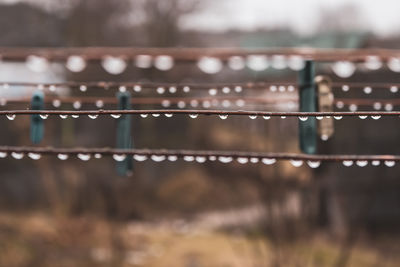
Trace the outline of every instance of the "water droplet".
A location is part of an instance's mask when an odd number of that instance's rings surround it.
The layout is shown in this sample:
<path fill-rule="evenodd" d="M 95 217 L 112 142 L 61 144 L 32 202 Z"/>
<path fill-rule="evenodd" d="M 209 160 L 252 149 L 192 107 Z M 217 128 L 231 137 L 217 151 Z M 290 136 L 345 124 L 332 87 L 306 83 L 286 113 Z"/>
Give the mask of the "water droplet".
<path fill-rule="evenodd" d="M 209 161 L 216 161 L 217 159 L 217 157 L 215 156 L 210 156 L 208 157 Z"/>
<path fill-rule="evenodd" d="M 70 157 L 69 156 L 68 154 L 64 154 L 60 153 L 61 154 L 57 154 L 58 159 L 62 160 L 66 160 Z"/>
<path fill-rule="evenodd" d="M 344 166 L 349 167 L 353 165 L 355 163 L 351 160 L 345 160 L 342 162 Z"/>
<path fill-rule="evenodd" d="M 372 92 L 372 88 L 368 86 L 366 88 L 365 86 L 363 90 L 365 94 L 370 94 Z"/>
<path fill-rule="evenodd" d="M 172 162 L 177 161 L 178 157 L 174 155 L 170 155 L 166 158 L 168 158 L 168 160 Z"/>
<path fill-rule="evenodd" d="M 145 155 L 135 154 L 134 156 L 133 154 L 133 159 L 135 159 L 137 161 L 142 162 L 148 159 L 149 158 Z"/>
<path fill-rule="evenodd" d="M 220 119 L 224 120 L 228 118 L 228 115 L 222 114 L 219 115 Z"/>
<path fill-rule="evenodd" d="M 81 102 L 80 101 L 77 101 L 73 102 L 73 108 L 78 110 L 79 109 L 81 108 Z"/>
<path fill-rule="evenodd" d="M 369 116 L 363 115 L 359 115 L 359 118 L 363 120 L 367 118 Z"/>
<path fill-rule="evenodd" d="M 378 166 L 382 163 L 378 160 L 374 160 L 370 163 L 374 166 Z"/>
<path fill-rule="evenodd" d="M 400 58 L 391 57 L 388 61 L 387 64 L 390 70 L 394 72 L 400 72 Z"/>
<path fill-rule="evenodd" d="M 203 156 L 196 156 L 195 160 L 197 161 L 195 162 L 202 163 L 206 162 L 207 158 Z"/>
<path fill-rule="evenodd" d="M 272 92 L 276 92 L 278 89 L 278 87 L 274 85 L 271 85 L 269 88 L 270 91 Z"/>
<path fill-rule="evenodd" d="M 242 99 L 237 99 L 239 100 L 235 100 L 237 101 L 235 102 L 238 107 L 244 107 L 245 105 L 245 101 Z"/>
<path fill-rule="evenodd" d="M 180 101 L 177 103 L 177 107 L 181 109 L 185 108 L 186 104 L 184 101 Z"/>
<path fill-rule="evenodd" d="M 74 72 L 79 72 L 83 71 L 86 67 L 87 66 L 86 61 L 83 57 L 76 55 L 72 55 L 67 58 L 66 66 L 69 71 Z"/>
<path fill-rule="evenodd" d="M 61 105 L 61 101 L 59 99 L 55 99 L 52 101 L 52 105 L 56 108 L 60 107 Z"/>
<path fill-rule="evenodd" d="M 70 116 L 75 119 L 79 118 L 79 115 L 78 114 L 74 114 Z"/>
<path fill-rule="evenodd" d="M 198 116 L 198 114 L 189 114 L 189 117 L 193 119 L 197 118 Z"/>
<path fill-rule="evenodd" d="M 56 86 L 54 85 L 50 85 L 49 88 L 50 93 L 51 92 L 55 92 L 56 90 Z"/>
<path fill-rule="evenodd" d="M 376 110 L 380 110 L 382 108 L 382 104 L 380 102 L 376 102 L 373 104 L 373 108 Z"/>
<path fill-rule="evenodd" d="M 259 162 L 259 158 L 252 157 L 251 159 L 250 157 L 250 162 L 254 164 Z"/>
<path fill-rule="evenodd" d="M 84 161 L 86 161 L 90 160 L 91 156 L 90 154 L 79 153 L 78 155 L 77 153 L 77 157 L 81 160 Z"/>
<path fill-rule="evenodd" d="M 304 122 L 305 121 L 309 120 L 308 119 L 308 117 L 306 116 L 299 116 L 299 120 Z"/>
<path fill-rule="evenodd" d="M 271 116 L 264 115 L 263 118 L 263 119 L 268 120 L 270 120 Z"/>
<path fill-rule="evenodd" d="M 232 90 L 228 87 L 224 87 L 223 86 L 222 91 L 224 94 L 229 94 L 231 91 Z"/>
<path fill-rule="evenodd" d="M 7 99 L 5 98 L 0 98 L 0 106 L 5 106 L 7 103 Z"/>
<path fill-rule="evenodd" d="M 358 107 L 356 104 L 350 104 L 349 106 L 349 110 L 353 112 L 357 111 Z"/>
<path fill-rule="evenodd" d="M 323 118 L 323 116 L 316 116 L 317 121 L 318 120 L 322 120 Z"/>
<path fill-rule="evenodd" d="M 69 115 L 61 114 L 58 116 L 62 119 L 66 119 L 69 117 L 67 116 Z"/>
<path fill-rule="evenodd" d="M 39 117 L 44 120 L 45 120 L 50 116 L 47 114 L 39 114 Z"/>
<path fill-rule="evenodd" d="M 384 163 L 387 167 L 394 167 L 396 163 L 395 161 L 387 160 L 385 160 Z"/>
<path fill-rule="evenodd" d="M 374 115 L 370 117 L 375 120 L 378 120 L 382 117 L 379 115 Z"/>
<path fill-rule="evenodd" d="M 274 158 L 262 158 L 262 160 L 261 160 L 263 164 L 267 165 L 271 165 L 275 163 L 276 163 L 276 159 Z"/>
<path fill-rule="evenodd" d="M 134 92 L 141 92 L 142 88 L 140 85 L 135 85 L 133 88 Z"/>
<path fill-rule="evenodd" d="M 176 93 L 177 92 L 177 88 L 175 86 L 171 86 L 170 88 L 169 86 L 169 92 L 172 93 Z"/>
<path fill-rule="evenodd" d="M 295 71 L 298 71 L 303 69 L 305 65 L 305 61 L 302 56 L 296 55 L 291 55 L 293 56 L 289 56 L 288 60 L 288 64 L 289 68 Z"/>
<path fill-rule="evenodd" d="M 356 67 L 354 64 L 354 63 L 347 61 L 340 61 L 333 64 L 332 67 L 333 72 L 338 76 L 342 78 L 348 78 L 353 75 L 356 69 Z"/>
<path fill-rule="evenodd" d="M 322 141 L 328 141 L 329 139 L 329 135 L 325 134 L 322 134 L 320 138 L 321 138 Z"/>
<path fill-rule="evenodd" d="M 244 69 L 245 65 L 245 61 L 243 57 L 237 56 L 233 56 L 228 59 L 228 66 L 233 70 L 240 70 Z"/>
<path fill-rule="evenodd" d="M 126 86 L 119 86 L 119 92 L 126 92 L 127 90 Z"/>
<path fill-rule="evenodd" d="M 164 155 L 151 155 L 151 159 L 156 162 L 161 162 L 165 160 L 166 158 L 166 156 Z"/>
<path fill-rule="evenodd" d="M 47 59 L 43 57 L 32 55 L 31 55 L 27 57 L 26 61 L 26 65 L 28 68 L 30 70 L 34 72 L 40 73 L 44 72 L 48 69 L 49 65 L 49 63 Z"/>
<path fill-rule="evenodd" d="M 152 116 L 155 117 L 159 117 L 161 115 L 157 113 L 153 113 Z"/>
<path fill-rule="evenodd" d="M 233 158 L 228 156 L 219 156 L 218 159 L 221 163 L 228 163 L 232 162 Z"/>
<path fill-rule="evenodd" d="M 217 73 L 221 71 L 223 67 L 223 65 L 220 59 L 211 57 L 203 57 L 198 60 L 197 65 L 202 72 L 209 74 L 213 74 Z"/>
<path fill-rule="evenodd" d="M 249 115 L 249 118 L 253 120 L 257 118 L 257 115 Z"/>
<path fill-rule="evenodd" d="M 39 160 L 41 158 L 41 154 L 37 153 L 30 152 L 29 154 L 28 152 L 28 157 L 34 160 Z"/>
<path fill-rule="evenodd" d="M 251 69 L 255 71 L 262 71 L 266 70 L 269 66 L 268 58 L 266 56 L 262 55 L 251 55 L 247 57 L 247 66 Z"/>
<path fill-rule="evenodd" d="M 390 88 L 390 92 L 395 93 L 397 93 L 399 89 L 397 86 L 391 86 Z"/>
<path fill-rule="evenodd" d="M 6 158 L 7 157 L 7 153 L 5 152 L 0 151 L 0 158 Z"/>
<path fill-rule="evenodd" d="M 287 68 L 288 64 L 286 57 L 287 56 L 281 55 L 273 55 L 271 59 L 271 66 L 275 69 L 281 70 Z"/>
<path fill-rule="evenodd" d="M 385 108 L 386 111 L 392 111 L 394 107 L 393 106 L 392 104 L 388 103 L 387 103 L 384 108 Z"/>
<path fill-rule="evenodd" d="M 295 91 L 295 87 L 293 85 L 289 85 L 287 88 L 288 91 L 290 92 L 294 92 Z"/>
<path fill-rule="evenodd" d="M 190 103 L 191 106 L 194 107 L 198 107 L 199 103 L 197 100 L 191 100 Z"/>
<path fill-rule="evenodd" d="M 368 165 L 368 161 L 366 160 L 357 160 L 356 163 L 356 165 L 360 167 L 364 167 Z"/>
<path fill-rule="evenodd" d="M 103 108 L 104 106 L 104 102 L 102 100 L 98 100 L 95 102 L 95 106 L 98 108 Z"/>
<path fill-rule="evenodd" d="M 164 99 L 163 101 L 162 99 L 161 105 L 166 108 L 170 106 L 171 104 L 169 100 Z"/>
<path fill-rule="evenodd" d="M 211 106 L 211 102 L 207 100 L 206 100 L 202 102 L 202 106 L 205 108 L 210 108 Z"/>
<path fill-rule="evenodd" d="M 208 95 L 215 96 L 217 93 L 217 89 L 213 88 L 211 88 L 212 89 L 209 89 L 208 93 L 210 94 Z"/>
<path fill-rule="evenodd" d="M 94 156 L 97 160 L 98 159 L 102 158 L 102 154 L 98 153 L 94 154 Z"/>
<path fill-rule="evenodd" d="M 225 108 L 229 108 L 231 106 L 231 102 L 230 101 L 225 99 L 225 100 L 222 101 L 222 106 Z"/>
<path fill-rule="evenodd" d="M 165 117 L 170 118 L 174 115 L 170 113 L 165 113 L 165 115 L 164 113 Z"/>
<path fill-rule="evenodd" d="M 165 55 L 159 55 L 161 56 L 157 56 L 154 61 L 154 66 L 158 69 L 162 71 L 166 71 L 172 69 L 172 68 L 174 65 L 174 60 L 171 56 Z"/>
<path fill-rule="evenodd" d="M 286 119 L 286 116 L 280 116 L 281 119 Z"/>
<path fill-rule="evenodd" d="M 183 160 L 187 162 L 191 162 L 195 160 L 195 157 L 190 155 L 187 155 L 183 157 Z"/>
<path fill-rule="evenodd" d="M 334 119 L 336 120 L 340 120 L 344 117 L 342 116 L 334 116 Z"/>
<path fill-rule="evenodd" d="M 282 85 L 278 87 L 279 92 L 285 92 L 286 91 L 286 87 Z"/>
<path fill-rule="evenodd" d="M 339 100 L 336 104 L 336 106 L 339 110 L 340 109 L 344 108 L 344 102 L 340 101 Z"/>
<path fill-rule="evenodd" d="M 123 58 L 119 57 L 109 56 L 105 56 L 102 61 L 102 67 L 109 73 L 115 75 L 121 74 L 126 68 L 127 64 Z"/>
<path fill-rule="evenodd" d="M 156 90 L 157 93 L 160 94 L 164 94 L 165 92 L 165 88 L 163 87 L 158 87 Z"/>
<path fill-rule="evenodd" d="M 151 67 L 152 65 L 152 57 L 148 55 L 137 55 L 135 58 L 135 63 L 136 67 L 146 69 Z"/>
<path fill-rule="evenodd" d="M 308 162 L 307 160 L 307 165 L 308 163 L 309 167 L 314 168 L 318 168 L 320 166 L 321 162 L 322 161 L 313 161 L 309 160 Z"/>
<path fill-rule="evenodd" d="M 16 152 L 15 151 L 11 153 L 11 155 L 14 159 L 18 159 L 18 160 L 23 158 L 24 157 L 24 153 Z"/>
<path fill-rule="evenodd" d="M 237 160 L 237 162 L 241 164 L 245 164 L 248 163 L 249 159 L 245 157 L 238 157 Z"/>
<path fill-rule="evenodd" d="M 183 88 L 183 92 L 187 93 L 190 92 L 190 87 L 188 86 L 184 86 Z"/>
<path fill-rule="evenodd" d="M 148 114 L 141 114 L 139 115 L 143 118 L 147 118 L 148 116 Z"/>
<path fill-rule="evenodd" d="M 96 119 L 98 116 L 98 114 L 90 114 L 87 116 L 91 119 Z"/>
<path fill-rule="evenodd" d="M 299 167 L 303 165 L 303 161 L 301 160 L 299 160 L 291 159 L 290 162 L 294 167 Z"/>
<path fill-rule="evenodd" d="M 235 86 L 234 90 L 237 94 L 238 93 L 242 92 L 243 88 L 240 86 Z"/>
<path fill-rule="evenodd" d="M 10 120 L 14 120 L 16 117 L 16 115 L 14 114 L 7 114 L 6 117 Z"/>
<path fill-rule="evenodd" d="M 370 70 L 377 70 L 382 67 L 382 63 L 381 59 L 377 56 L 367 56 L 364 63 L 366 68 Z"/>

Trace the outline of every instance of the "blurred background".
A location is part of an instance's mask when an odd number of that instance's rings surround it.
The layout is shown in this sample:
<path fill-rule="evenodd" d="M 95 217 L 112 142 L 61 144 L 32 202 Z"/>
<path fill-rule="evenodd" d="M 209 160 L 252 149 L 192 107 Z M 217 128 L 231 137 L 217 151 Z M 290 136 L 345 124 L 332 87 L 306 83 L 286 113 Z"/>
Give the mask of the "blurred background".
<path fill-rule="evenodd" d="M 61 161 L 54 157 L 44 157 L 36 162 L 26 157 L 20 160 L 10 158 L 0 159 L 0 266 L 243 266 L 400 266 L 398 231 L 400 220 L 399 167 L 372 166 L 347 168 L 338 163 L 324 163 L 316 171 L 305 166 L 296 168 L 286 161 L 272 165 L 207 162 L 202 164 L 193 162 L 135 162 L 133 177 L 121 177 L 116 174 L 114 161 L 110 158 L 94 159 L 86 162 L 75 159 Z M 59 0 L 1 0 L 0 5 L 0 46 L 17 47 L 127 46 L 132 47 L 239 47 L 398 48 L 400 41 L 399 1 L 389 0 L 282 1 L 248 0 Z M 251 120 L 246 117 L 229 117 L 226 121 L 210 116 L 200 116 L 194 120 L 184 116 L 175 116 L 171 119 L 133 116 L 132 132 L 135 148 L 235 150 L 274 152 L 298 152 L 298 118 L 262 120 Z M 169 72 L 154 68 L 138 69 L 131 62 L 122 74 L 113 75 L 104 71 L 100 64 L 90 63 L 83 72 L 71 73 L 61 63 L 52 63 L 46 73 L 31 72 L 24 63 L 2 61 L 0 65 L 0 82 L 20 81 L 46 83 L 69 81 L 132 81 L 209 83 L 214 82 L 297 82 L 297 72 L 288 69 L 256 71 L 247 68 L 239 71 L 224 68 L 217 75 L 200 72 L 195 64 L 179 63 Z M 319 141 L 319 154 L 398 154 L 399 130 L 393 118 L 382 118 L 376 121 L 344 118 L 335 122 L 335 134 L 329 141 Z M 96 121 L 88 118 L 62 120 L 51 116 L 45 123 L 45 137 L 41 146 L 70 147 L 114 147 L 116 142 L 115 119 L 100 116 Z M 0 145 L 29 145 L 29 116 L 18 116 L 12 122 L 1 116 Z M 358 71 L 348 79 L 339 78 L 325 65 L 317 64 L 317 74 L 323 74 L 338 82 L 398 82 L 398 74 L 383 68 L 373 71 Z M 1 109 L 26 109 L 30 103 L 6 103 L 6 98 L 30 96 L 34 88 L 3 86 L 0 91 Z M 335 97 L 396 98 L 389 90 L 376 90 L 366 96 L 361 90 L 335 91 Z M 273 111 L 299 109 L 295 101 L 287 105 L 246 103 L 242 109 Z M 240 96 L 266 98 L 280 96 L 297 97 L 296 92 L 273 93 L 267 88 L 258 91 L 244 90 Z M 85 93 L 65 87 L 64 95 L 115 96 L 116 90 L 89 90 Z M 160 105 L 134 105 L 134 109 L 160 108 Z M 208 96 L 207 91 L 195 91 L 194 96 Z M 82 109 L 95 109 L 95 104 L 82 104 Z M 152 91 L 135 96 L 160 96 Z M 63 104 L 60 108 L 72 110 L 72 104 Z M 215 108 L 228 108 L 213 102 Z M 370 106 L 358 110 L 373 110 Z M 55 109 L 47 103 L 46 109 Z"/>

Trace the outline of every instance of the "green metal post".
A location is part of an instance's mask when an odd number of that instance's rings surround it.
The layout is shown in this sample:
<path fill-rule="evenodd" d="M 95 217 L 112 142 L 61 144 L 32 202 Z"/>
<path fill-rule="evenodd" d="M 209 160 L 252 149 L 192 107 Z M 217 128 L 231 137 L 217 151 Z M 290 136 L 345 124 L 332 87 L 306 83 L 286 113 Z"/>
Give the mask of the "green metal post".
<path fill-rule="evenodd" d="M 41 142 L 43 138 L 44 132 L 44 125 L 43 120 L 38 113 L 33 115 L 31 115 L 30 136 L 31 141 L 33 144 L 37 144 Z M 44 108 L 44 96 L 43 92 L 39 91 L 35 91 L 32 97 L 31 104 L 31 109 L 34 110 L 43 110 Z"/>
<path fill-rule="evenodd" d="M 120 118 L 117 119 L 117 136 L 116 145 L 118 149 L 130 149 L 133 147 L 133 143 L 131 135 L 131 115 L 127 114 L 123 114 Z M 130 175 L 133 169 L 133 161 L 131 156 L 127 156 L 123 161 L 117 163 L 117 171 L 119 175 L 124 176 Z M 123 110 L 127 110 L 131 109 L 131 105 L 130 101 L 131 95 L 129 92 L 120 92 L 117 94 L 118 102 L 118 109 Z"/>

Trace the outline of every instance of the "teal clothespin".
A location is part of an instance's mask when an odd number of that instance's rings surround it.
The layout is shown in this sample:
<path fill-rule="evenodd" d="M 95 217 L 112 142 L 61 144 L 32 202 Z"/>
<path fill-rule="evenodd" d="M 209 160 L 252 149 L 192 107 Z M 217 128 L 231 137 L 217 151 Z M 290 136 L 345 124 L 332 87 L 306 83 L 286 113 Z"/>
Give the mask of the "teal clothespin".
<path fill-rule="evenodd" d="M 127 114 L 123 114 L 117 121 L 117 149 L 129 149 L 133 148 L 133 142 L 131 136 L 131 115 Z M 123 176 L 130 175 L 133 169 L 133 161 L 131 156 L 127 156 L 123 161 L 117 163 L 117 170 L 118 174 Z M 123 110 L 127 110 L 131 109 L 130 99 L 132 95 L 128 92 L 120 92 L 117 94 L 118 102 L 118 109 Z"/>
<path fill-rule="evenodd" d="M 31 140 L 33 144 L 37 144 L 41 142 L 43 138 L 44 132 L 44 125 L 43 120 L 38 113 L 33 115 L 31 115 L 30 136 Z M 31 104 L 31 109 L 34 110 L 43 110 L 44 108 L 44 96 L 43 92 L 39 91 L 35 91 L 32 97 Z"/>
<path fill-rule="evenodd" d="M 301 112 L 317 112 L 317 100 L 316 89 L 314 79 L 315 73 L 314 66 L 314 62 L 310 60 L 305 61 L 305 66 L 299 73 L 299 81 L 298 79 L 299 87 L 300 109 Z M 300 148 L 303 153 L 310 154 L 315 154 L 317 149 L 317 125 L 316 118 L 311 116 L 305 121 L 299 121 L 299 130 Z"/>

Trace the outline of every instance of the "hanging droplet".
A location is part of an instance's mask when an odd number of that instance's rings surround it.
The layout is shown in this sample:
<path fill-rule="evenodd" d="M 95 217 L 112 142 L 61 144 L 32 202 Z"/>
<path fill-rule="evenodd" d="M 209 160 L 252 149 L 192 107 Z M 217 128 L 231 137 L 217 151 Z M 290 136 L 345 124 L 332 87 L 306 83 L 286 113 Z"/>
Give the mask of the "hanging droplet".
<path fill-rule="evenodd" d="M 86 161 L 90 160 L 91 156 L 90 154 L 78 153 L 77 156 L 80 160 L 85 161 Z"/>
<path fill-rule="evenodd" d="M 237 56 L 233 56 L 228 59 L 228 66 L 233 70 L 241 70 L 245 68 L 245 61 L 243 57 Z"/>
<path fill-rule="evenodd" d="M 269 66 L 268 58 L 266 56 L 262 55 L 251 55 L 247 57 L 247 66 L 251 69 L 255 71 L 262 71 L 266 70 Z"/>
<path fill-rule="evenodd" d="M 369 116 L 363 115 L 359 115 L 359 118 L 363 120 L 367 118 Z"/>
<path fill-rule="evenodd" d="M 308 163 L 309 167 L 313 168 L 317 168 L 321 165 L 321 161 L 313 161 L 309 160 L 308 162 L 307 160 L 307 165 Z"/>
<path fill-rule="evenodd" d="M 370 163 L 374 166 L 378 166 L 382 163 L 378 160 L 374 160 Z"/>
<path fill-rule="evenodd" d="M 184 86 L 183 88 L 183 92 L 188 93 L 190 92 L 190 87 L 188 86 Z"/>
<path fill-rule="evenodd" d="M 400 58 L 391 57 L 388 61 L 387 64 L 390 70 L 394 72 L 400 72 Z"/>
<path fill-rule="evenodd" d="M 217 93 L 217 89 L 213 88 L 211 88 L 212 89 L 209 89 L 208 93 L 210 94 L 208 95 L 215 96 Z"/>
<path fill-rule="evenodd" d="M 189 117 L 193 119 L 197 118 L 198 116 L 198 114 L 189 114 Z"/>
<path fill-rule="evenodd" d="M 163 101 L 162 99 L 161 105 L 166 108 L 170 106 L 171 104 L 169 100 L 164 99 Z"/>
<path fill-rule="evenodd" d="M 39 114 L 39 117 L 44 120 L 45 120 L 50 116 L 47 114 Z"/>
<path fill-rule="evenodd" d="M 263 119 L 268 120 L 270 120 L 271 116 L 264 115 L 263 118 Z"/>
<path fill-rule="evenodd" d="M 103 108 L 104 106 L 104 102 L 102 100 L 98 100 L 95 102 L 95 106 L 98 108 Z"/>
<path fill-rule="evenodd" d="M 57 155 L 58 159 L 62 160 L 66 160 L 70 157 L 69 156 L 68 154 L 64 154 L 60 153 L 58 154 Z"/>
<path fill-rule="evenodd" d="M 303 161 L 301 160 L 299 160 L 291 159 L 290 162 L 294 167 L 299 167 L 303 165 Z"/>
<path fill-rule="evenodd" d="M 126 69 L 127 65 L 127 64 L 124 59 L 120 57 L 110 56 L 105 56 L 102 61 L 102 67 L 109 73 L 115 75 L 121 74 Z"/>
<path fill-rule="evenodd" d="M 186 104 L 184 101 L 180 101 L 177 103 L 177 107 L 181 109 L 185 108 Z"/>
<path fill-rule="evenodd" d="M 323 118 L 323 116 L 316 116 L 317 121 L 318 120 L 322 120 Z"/>
<path fill-rule="evenodd" d="M 278 87 L 274 85 L 271 85 L 269 88 L 270 91 L 272 92 L 276 92 L 278 89 Z"/>
<path fill-rule="evenodd" d="M 370 117 L 375 120 L 378 120 L 382 117 L 379 115 L 374 115 Z"/>
<path fill-rule="evenodd" d="M 39 160 L 41 158 L 41 154 L 37 153 L 30 152 L 29 154 L 28 152 L 28 157 L 34 160 Z"/>
<path fill-rule="evenodd" d="M 145 155 L 135 154 L 134 156 L 133 154 L 133 159 L 135 159 L 137 161 L 142 162 L 147 160 L 149 158 Z"/>
<path fill-rule="evenodd" d="M 250 162 L 254 164 L 259 162 L 259 158 L 252 157 L 251 159 L 250 157 Z"/>
<path fill-rule="evenodd" d="M 127 90 L 126 86 L 119 86 L 119 92 L 123 92 L 122 93 L 127 91 Z"/>
<path fill-rule="evenodd" d="M 367 56 L 364 63 L 366 68 L 370 70 L 377 70 L 381 68 L 382 67 L 382 63 L 381 59 L 377 56 Z"/>
<path fill-rule="evenodd" d="M 388 103 L 384 105 L 386 106 L 383 108 L 387 111 L 392 111 L 394 107 L 393 106 L 392 104 Z"/>
<path fill-rule="evenodd" d="M 300 116 L 298 117 L 300 121 L 304 121 L 303 122 L 308 120 L 308 117 L 306 116 Z"/>
<path fill-rule="evenodd" d="M 276 163 L 276 159 L 274 158 L 262 158 L 262 160 L 261 160 L 263 164 L 267 165 L 271 165 L 275 163 Z"/>
<path fill-rule="evenodd" d="M 168 161 L 175 162 L 173 161 L 177 161 L 178 157 L 174 155 L 170 155 L 166 158 L 168 158 Z"/>
<path fill-rule="evenodd" d="M 175 86 L 171 86 L 170 88 L 169 86 L 169 92 L 172 93 L 176 93 L 177 92 L 177 88 Z"/>
<path fill-rule="evenodd" d="M 365 94 L 370 94 L 372 92 L 372 88 L 368 86 L 366 87 L 364 87 L 363 90 Z"/>
<path fill-rule="evenodd" d="M 174 64 L 174 60 L 171 56 L 165 55 L 159 55 L 161 56 L 157 56 L 154 61 L 154 66 L 159 70 L 163 71 L 167 71 L 173 68 Z"/>
<path fill-rule="evenodd" d="M 281 84 L 278 88 L 279 92 L 285 92 L 286 91 L 286 87 L 282 85 Z"/>
<path fill-rule="evenodd" d="M 203 57 L 198 60 L 197 65 L 202 72 L 209 74 L 215 74 L 221 71 L 223 67 L 223 65 L 220 59 L 211 57 Z"/>
<path fill-rule="evenodd" d="M 7 103 L 7 99 L 2 97 L 1 99 L 0 97 L 0 106 L 5 106 Z"/>
<path fill-rule="evenodd" d="M 225 108 L 229 108 L 231 106 L 231 102 L 230 101 L 225 99 L 225 100 L 222 101 L 222 106 Z"/>
<path fill-rule="evenodd" d="M 343 117 L 344 116 L 333 116 L 335 120 L 341 120 Z"/>
<path fill-rule="evenodd" d="M 121 114 L 110 114 L 111 117 L 115 119 L 117 119 L 121 117 L 123 115 Z"/>
<path fill-rule="evenodd" d="M 74 72 L 79 72 L 83 71 L 86 67 L 87 65 L 86 61 L 83 57 L 76 55 L 72 55 L 67 58 L 66 66 L 69 71 Z"/>
<path fill-rule="evenodd" d="M 376 102 L 373 104 L 373 108 L 376 110 L 380 110 L 382 108 L 382 104 L 380 102 Z"/>
<path fill-rule="evenodd" d="M 242 92 L 243 88 L 240 86 L 235 86 L 234 89 L 235 92 L 238 93 Z"/>
<path fill-rule="evenodd" d="M 224 94 L 229 94 L 231 91 L 232 90 L 228 87 L 224 87 L 223 86 L 222 91 Z"/>
<path fill-rule="evenodd" d="M 271 59 L 271 66 L 275 69 L 281 70 L 287 68 L 288 64 L 286 57 L 283 55 L 273 55 Z"/>
<path fill-rule="evenodd" d="M 98 159 L 102 158 L 102 154 L 98 153 L 95 153 L 94 156 L 97 160 Z"/>
<path fill-rule="evenodd" d="M 249 118 L 253 120 L 257 118 L 257 115 L 249 115 Z"/>
<path fill-rule="evenodd" d="M 342 162 L 344 166 L 349 167 L 353 165 L 355 163 L 351 160 L 343 160 L 343 162 Z"/>
<path fill-rule="evenodd" d="M 336 106 L 339 110 L 340 109 L 344 108 L 344 102 L 341 101 L 337 101 Z"/>
<path fill-rule="evenodd" d="M 26 65 L 31 71 L 39 73 L 45 72 L 48 68 L 49 67 L 49 63 L 47 59 L 43 57 L 32 55 L 31 55 L 27 57 L 26 61 Z"/>
<path fill-rule="evenodd" d="M 302 56 L 296 55 L 291 55 L 293 56 L 289 56 L 288 60 L 288 64 L 289 68 L 295 71 L 298 71 L 303 69 L 305 65 L 305 61 Z"/>
<path fill-rule="evenodd" d="M 281 119 L 286 119 L 286 116 L 280 116 Z"/>
<path fill-rule="evenodd" d="M 52 105 L 56 108 L 60 107 L 61 105 L 61 101 L 59 99 L 55 99 L 52 101 Z"/>
<path fill-rule="evenodd" d="M 368 161 L 366 160 L 357 160 L 356 163 L 356 165 L 360 167 L 364 167 L 368 165 Z"/>
<path fill-rule="evenodd" d="M 151 159 L 156 162 L 161 162 L 165 160 L 166 158 L 166 156 L 164 155 L 151 155 Z"/>
<path fill-rule="evenodd" d="M 16 115 L 14 114 L 7 114 L 6 117 L 10 120 L 14 120 L 16 117 Z"/>
<path fill-rule="evenodd" d="M 139 115 L 143 118 L 147 118 L 148 116 L 148 114 L 141 114 Z"/>
<path fill-rule="evenodd" d="M 221 114 L 219 115 L 220 119 L 224 120 L 228 118 L 228 115 L 224 114 Z"/>
<path fill-rule="evenodd" d="M 141 92 L 142 88 L 140 85 L 135 85 L 133 88 L 134 92 Z"/>
<path fill-rule="evenodd" d="M 174 115 L 171 113 L 165 113 L 165 115 L 164 113 L 165 117 L 170 118 Z"/>
<path fill-rule="evenodd" d="M 191 162 L 195 160 L 195 157 L 190 155 L 187 155 L 183 157 L 183 160 L 187 162 Z"/>
<path fill-rule="evenodd" d="M 79 118 L 79 115 L 78 114 L 74 114 L 70 116 L 75 119 Z"/>
<path fill-rule="evenodd" d="M 215 156 L 210 156 L 208 157 L 209 161 L 216 161 L 217 159 L 217 157 Z"/>
<path fill-rule="evenodd" d="M 0 158 L 6 158 L 7 156 L 7 152 L 0 151 Z"/>
<path fill-rule="evenodd" d="M 320 138 L 321 138 L 322 141 L 328 141 L 329 139 L 329 135 L 325 134 L 322 134 Z"/>
<path fill-rule="evenodd" d="M 399 92 L 398 91 L 398 87 L 396 86 L 391 86 L 390 88 L 390 92 L 395 93 Z"/>
<path fill-rule="evenodd" d="M 203 156 L 196 156 L 195 160 L 197 161 L 195 162 L 202 163 L 206 162 L 207 158 Z"/>
<path fill-rule="evenodd" d="M 135 63 L 136 67 L 146 69 L 151 67 L 152 65 L 152 57 L 148 55 L 137 55 L 135 58 Z"/>
<path fill-rule="evenodd" d="M 211 102 L 207 100 L 206 100 L 202 102 L 202 106 L 205 108 L 210 108 L 211 106 Z"/>
<path fill-rule="evenodd" d="M 14 159 L 18 159 L 18 160 L 23 158 L 24 157 L 24 153 L 16 152 L 12 152 L 11 155 Z"/>
<path fill-rule="evenodd" d="M 68 117 L 69 116 L 65 114 L 61 114 L 58 116 L 62 119 L 67 119 Z"/>
<path fill-rule="evenodd" d="M 98 114 L 88 114 L 88 116 L 89 118 L 94 120 L 94 119 L 98 118 Z"/>
<path fill-rule="evenodd" d="M 191 106 L 195 108 L 196 107 L 198 107 L 199 103 L 197 100 L 191 100 L 190 103 Z"/>
<path fill-rule="evenodd" d="M 289 85 L 287 88 L 288 91 L 290 92 L 294 92 L 295 91 L 295 87 L 293 85 Z"/>
<path fill-rule="evenodd" d="M 228 156 L 219 156 L 218 159 L 221 163 L 228 163 L 232 162 L 233 158 Z"/>
<path fill-rule="evenodd" d="M 353 112 L 357 111 L 358 107 L 356 104 L 350 104 L 349 106 L 349 110 Z"/>
<path fill-rule="evenodd" d="M 79 101 L 74 101 L 73 104 L 73 108 L 78 110 L 79 109 L 81 108 L 81 102 Z"/>
<path fill-rule="evenodd" d="M 248 163 L 249 159 L 245 157 L 238 157 L 237 160 L 237 162 L 241 164 L 245 164 Z"/>
<path fill-rule="evenodd" d="M 354 63 L 347 61 L 340 61 L 333 64 L 332 67 L 333 72 L 338 76 L 342 78 L 348 78 L 353 75 L 356 69 L 356 67 L 354 64 Z"/>
<path fill-rule="evenodd" d="M 342 85 L 342 91 L 344 92 L 348 92 L 350 89 L 351 88 L 347 85 Z"/>
<path fill-rule="evenodd" d="M 387 160 L 385 160 L 384 163 L 387 167 L 394 167 L 396 163 L 395 161 Z"/>
<path fill-rule="evenodd" d="M 56 90 L 56 86 L 54 85 L 50 85 L 49 88 L 50 93 L 51 92 L 55 92 Z"/>
<path fill-rule="evenodd" d="M 158 87 L 156 90 L 158 94 L 164 94 L 165 92 L 165 88 L 163 87 Z"/>
<path fill-rule="evenodd" d="M 238 107 L 244 107 L 245 105 L 245 101 L 242 99 L 237 99 L 239 100 L 235 100 L 237 101 L 235 102 Z"/>
<path fill-rule="evenodd" d="M 157 113 L 153 113 L 152 116 L 155 117 L 159 117 L 161 115 Z"/>

